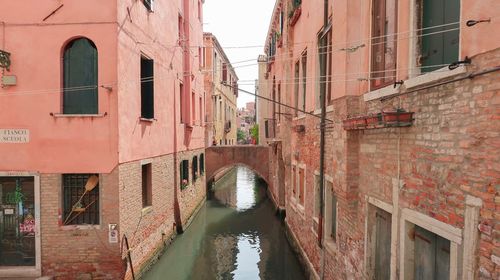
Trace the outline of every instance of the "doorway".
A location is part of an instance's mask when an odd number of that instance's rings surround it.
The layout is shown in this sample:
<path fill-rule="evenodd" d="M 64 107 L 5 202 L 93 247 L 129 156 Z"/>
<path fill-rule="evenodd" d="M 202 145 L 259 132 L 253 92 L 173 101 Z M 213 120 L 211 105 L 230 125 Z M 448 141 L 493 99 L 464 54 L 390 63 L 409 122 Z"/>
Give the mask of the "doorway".
<path fill-rule="evenodd" d="M 32 176 L 4 176 L 0 175 L 0 272 L 8 269 L 14 275 L 38 274 L 40 265 L 39 234 L 39 196 L 38 177 Z"/>

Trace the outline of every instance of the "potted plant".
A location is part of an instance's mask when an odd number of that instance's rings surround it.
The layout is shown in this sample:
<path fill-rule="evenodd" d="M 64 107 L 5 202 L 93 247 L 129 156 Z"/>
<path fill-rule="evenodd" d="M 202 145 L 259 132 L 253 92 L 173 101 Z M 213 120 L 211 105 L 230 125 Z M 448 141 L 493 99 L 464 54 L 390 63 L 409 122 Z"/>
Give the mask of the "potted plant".
<path fill-rule="evenodd" d="M 181 183 L 181 190 L 183 190 L 188 186 L 188 182 L 187 179 L 183 179 Z"/>

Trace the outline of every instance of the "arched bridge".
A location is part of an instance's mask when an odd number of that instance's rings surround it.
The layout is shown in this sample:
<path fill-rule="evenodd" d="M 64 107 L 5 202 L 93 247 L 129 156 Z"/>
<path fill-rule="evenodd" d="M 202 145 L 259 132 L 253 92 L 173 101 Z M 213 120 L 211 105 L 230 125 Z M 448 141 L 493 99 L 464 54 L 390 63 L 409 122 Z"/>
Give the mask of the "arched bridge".
<path fill-rule="evenodd" d="M 245 165 L 251 169 L 263 179 L 264 179 L 269 187 L 271 184 L 269 166 L 269 148 L 265 146 L 245 145 L 238 145 L 236 146 L 214 146 L 206 148 L 206 174 L 207 182 L 210 182 L 216 174 L 225 168 L 239 164 Z"/>

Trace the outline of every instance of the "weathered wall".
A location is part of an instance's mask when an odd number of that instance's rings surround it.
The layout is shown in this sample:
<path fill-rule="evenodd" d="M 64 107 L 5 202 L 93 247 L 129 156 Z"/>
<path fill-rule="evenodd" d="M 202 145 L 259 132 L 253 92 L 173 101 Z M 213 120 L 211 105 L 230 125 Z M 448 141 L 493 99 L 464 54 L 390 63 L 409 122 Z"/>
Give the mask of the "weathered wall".
<path fill-rule="evenodd" d="M 11 171 L 35 171 L 45 173 L 60 173 L 83 172 L 109 173 L 116 167 L 118 151 L 117 113 L 116 30 L 116 8 L 112 0 L 107 2 L 92 0 L 87 2 L 73 1 L 66 1 L 63 7 L 50 17 L 42 21 L 46 17 L 61 4 L 53 1 L 46 1 L 42 3 L 35 1 L 4 1 L 0 14 L 2 21 L 0 29 L 0 48 L 12 54 L 10 71 L 5 70 L 2 75 L 14 75 L 18 78 L 16 86 L 0 87 L 0 128 L 21 128 L 30 130 L 30 142 L 18 144 L 0 144 L 0 153 L 5 160 L 0 161 L 0 170 Z M 64 47 L 69 41 L 79 37 L 86 37 L 95 43 L 98 53 L 98 84 L 113 87 L 111 93 L 102 87 L 98 87 L 98 112 L 101 116 L 87 117 L 57 117 L 52 114 L 62 114 L 62 59 Z"/>
<path fill-rule="evenodd" d="M 100 183 L 99 187 L 101 212 L 100 225 L 92 226 L 59 226 L 63 222 L 59 216 L 62 211 L 62 174 L 43 174 L 40 181 L 41 211 L 41 245 L 42 275 L 50 275 L 59 279 L 95 279 L 120 279 L 124 270 L 120 252 L 120 243 L 108 243 L 108 223 L 119 223 L 118 204 L 118 170 L 115 169 L 111 174 L 100 174 Z"/>

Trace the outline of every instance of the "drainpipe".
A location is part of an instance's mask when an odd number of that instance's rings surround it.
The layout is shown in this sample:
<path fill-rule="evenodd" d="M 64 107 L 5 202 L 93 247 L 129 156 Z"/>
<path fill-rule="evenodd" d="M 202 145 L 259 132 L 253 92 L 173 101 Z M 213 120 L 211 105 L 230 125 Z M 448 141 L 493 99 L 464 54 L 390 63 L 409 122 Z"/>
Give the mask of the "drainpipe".
<path fill-rule="evenodd" d="M 177 155 L 178 151 L 177 142 L 177 128 L 178 128 L 176 115 L 174 107 L 173 128 L 174 126 L 173 133 L 174 140 L 173 143 L 173 147 L 174 177 L 174 219 L 176 227 L 177 233 L 183 233 L 182 223 L 180 211 L 180 207 L 178 197 L 178 186 L 180 186 L 178 179 L 178 164 Z M 177 94 L 175 94 L 176 88 L 174 83 L 174 101 L 173 103 L 175 108 Z M 182 109 L 180 109 L 180 114 L 182 114 Z"/>
<path fill-rule="evenodd" d="M 324 241 L 324 212 L 325 190 L 324 186 L 325 180 L 324 168 L 325 162 L 325 144 L 326 98 L 326 82 L 327 80 L 326 75 L 321 75 L 320 80 L 320 93 L 321 111 L 320 134 L 320 210 L 318 220 L 318 244 L 321 249 L 321 256 L 320 279 L 324 279 L 325 254 Z M 321 73 L 326 73 L 326 61 L 324 56 L 326 55 L 328 42 L 326 35 L 328 23 L 328 0 L 324 0 L 324 22 L 322 40 L 320 45 L 322 49 L 321 49 L 320 53 L 323 58 L 323 63 L 321 63 Z"/>

